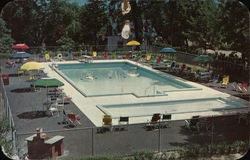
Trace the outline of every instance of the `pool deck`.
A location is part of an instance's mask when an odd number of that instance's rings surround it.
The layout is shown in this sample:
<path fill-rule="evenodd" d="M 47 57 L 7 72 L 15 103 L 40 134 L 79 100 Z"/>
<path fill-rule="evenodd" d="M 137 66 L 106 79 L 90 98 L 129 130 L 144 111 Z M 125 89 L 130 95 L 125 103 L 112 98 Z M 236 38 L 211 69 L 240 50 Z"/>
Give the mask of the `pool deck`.
<path fill-rule="evenodd" d="M 152 102 L 166 101 L 179 100 L 196 99 L 205 98 L 210 98 L 219 97 L 227 99 L 232 97 L 231 95 L 219 91 L 205 86 L 197 83 L 185 80 L 181 78 L 170 75 L 169 76 L 198 88 L 200 90 L 179 91 L 167 92 L 167 95 L 165 96 L 144 97 L 138 98 L 133 95 L 117 95 L 113 96 L 91 97 L 85 97 L 76 89 L 62 77 L 49 66 L 53 63 L 51 62 L 41 63 L 45 66 L 44 72 L 46 72 L 49 77 L 53 77 L 58 79 L 64 83 L 65 85 L 62 87 L 67 95 L 72 97 L 72 102 L 78 107 L 80 111 L 84 113 L 95 126 L 102 126 L 102 118 L 104 114 L 97 106 L 119 104 L 141 103 Z M 179 114 L 172 114 L 172 120 L 188 119 L 194 115 L 206 116 L 217 115 L 221 115 L 229 112 L 228 109 L 225 113 L 222 111 L 208 111 L 196 113 L 195 112 Z M 132 61 L 126 60 L 94 60 L 93 64 L 94 63 L 103 62 L 124 62 L 128 61 L 136 65 L 141 66 L 147 69 L 152 70 L 160 74 L 167 74 L 153 69 L 147 66 Z M 146 116 L 144 117 L 136 117 L 130 118 L 130 124 L 137 123 L 144 123 L 148 121 L 152 116 Z M 53 62 L 54 64 L 67 63 L 81 63 L 77 61 L 62 61 L 60 62 Z M 118 119 L 114 119 L 112 124 L 118 124 Z M 237 101 L 241 99 L 234 97 L 232 98 Z M 231 112 L 237 112 L 240 110 L 231 110 Z"/>

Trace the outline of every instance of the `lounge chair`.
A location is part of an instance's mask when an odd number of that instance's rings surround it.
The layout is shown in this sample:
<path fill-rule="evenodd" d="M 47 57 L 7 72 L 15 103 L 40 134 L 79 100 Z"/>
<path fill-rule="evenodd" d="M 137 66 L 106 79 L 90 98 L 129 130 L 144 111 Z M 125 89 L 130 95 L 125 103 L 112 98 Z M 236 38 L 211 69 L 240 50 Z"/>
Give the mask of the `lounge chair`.
<path fill-rule="evenodd" d="M 222 88 L 227 88 L 227 87 L 229 83 L 229 76 L 224 76 L 221 82 L 220 88 L 221 87 Z"/>
<path fill-rule="evenodd" d="M 198 131 L 200 130 L 199 125 L 199 116 L 193 116 L 192 119 L 188 120 L 185 120 L 185 124 L 186 128 L 187 128 L 193 131 L 195 130 Z"/>
<path fill-rule="evenodd" d="M 121 131 L 128 130 L 129 118 L 130 117 L 120 117 L 118 124 L 118 128 L 116 128 L 117 131 Z"/>
<path fill-rule="evenodd" d="M 80 125 L 81 125 L 79 116 L 71 113 L 67 114 L 66 114 L 69 124 L 71 124 L 75 126 Z"/>
<path fill-rule="evenodd" d="M 53 117 L 56 112 L 59 116 L 58 112 L 59 114 L 59 109 L 55 106 L 50 106 L 48 110 L 51 114 Z"/>
<path fill-rule="evenodd" d="M 247 125 L 249 124 L 250 116 L 250 112 L 246 113 L 238 113 L 238 124 L 242 124 L 242 121 L 245 122 L 246 126 Z"/>
<path fill-rule="evenodd" d="M 155 129 L 159 127 L 159 123 L 158 123 L 161 118 L 160 113 L 156 113 L 155 115 L 154 113 L 150 121 L 149 120 L 145 127 L 147 130 L 151 130 Z"/>
<path fill-rule="evenodd" d="M 46 53 L 44 57 L 45 57 L 45 61 L 49 61 L 50 60 L 50 56 L 49 53 Z"/>
<path fill-rule="evenodd" d="M 160 127 L 163 128 L 168 128 L 169 126 L 169 125 L 168 121 L 171 120 L 172 116 L 171 114 L 163 114 L 162 117 L 161 121 L 160 124 L 161 122 Z"/>
<path fill-rule="evenodd" d="M 219 81 L 219 75 L 214 75 L 212 79 L 208 81 L 214 83 L 218 83 Z"/>
<path fill-rule="evenodd" d="M 214 77 L 210 80 L 209 81 L 209 85 L 208 86 L 212 87 L 216 87 L 219 81 L 219 79 L 220 75 L 217 75 L 213 76 Z"/>
<path fill-rule="evenodd" d="M 108 131 L 113 131 L 112 120 L 112 116 L 110 115 L 104 115 L 102 120 L 103 124 L 102 122 L 102 127 L 97 128 L 97 133 L 104 133 Z"/>
<path fill-rule="evenodd" d="M 152 56 L 153 55 L 149 54 L 146 56 L 146 61 L 149 62 L 151 60 Z"/>
<path fill-rule="evenodd" d="M 213 126 L 212 124 L 213 120 L 212 117 L 208 117 L 201 119 L 199 122 L 199 128 L 201 129 L 205 129 L 207 131 L 211 130 Z"/>
<path fill-rule="evenodd" d="M 97 51 L 93 51 L 92 54 L 93 57 L 97 57 Z"/>
<path fill-rule="evenodd" d="M 248 83 L 246 82 L 241 83 L 243 84 L 238 84 L 237 86 L 237 90 L 236 91 L 244 93 L 248 93 Z"/>

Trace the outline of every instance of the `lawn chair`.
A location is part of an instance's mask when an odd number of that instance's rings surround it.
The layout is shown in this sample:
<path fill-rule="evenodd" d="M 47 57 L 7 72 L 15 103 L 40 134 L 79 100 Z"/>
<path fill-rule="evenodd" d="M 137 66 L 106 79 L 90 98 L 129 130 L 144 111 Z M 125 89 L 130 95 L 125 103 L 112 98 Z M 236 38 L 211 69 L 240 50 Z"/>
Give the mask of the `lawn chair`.
<path fill-rule="evenodd" d="M 50 106 L 48 110 L 53 117 L 55 113 L 58 114 L 58 117 L 59 115 L 58 112 L 59 114 L 59 109 L 55 106 Z"/>
<path fill-rule="evenodd" d="M 115 130 L 121 131 L 128 130 L 129 118 L 130 117 L 120 117 L 118 124 L 119 125 L 117 129 Z"/>
<path fill-rule="evenodd" d="M 113 131 L 112 122 L 112 116 L 110 115 L 104 115 L 102 119 L 102 127 L 97 128 L 97 133 L 104 133 L 108 131 Z"/>
<path fill-rule="evenodd" d="M 93 57 L 97 57 L 97 51 L 93 51 L 92 54 Z"/>
<path fill-rule="evenodd" d="M 205 129 L 207 131 L 212 130 L 213 124 L 212 125 L 213 121 L 212 117 L 207 117 L 202 119 L 201 119 L 199 123 L 200 123 L 199 126 L 200 129 Z"/>
<path fill-rule="evenodd" d="M 244 93 L 248 93 L 248 83 L 246 82 L 241 83 L 243 84 L 238 84 L 237 87 L 236 91 Z"/>
<path fill-rule="evenodd" d="M 51 54 L 47 53 L 44 55 L 45 61 L 49 61 L 50 59 L 50 55 Z"/>
<path fill-rule="evenodd" d="M 185 124 L 186 128 L 187 128 L 193 131 L 195 130 L 198 131 L 200 130 L 199 125 L 199 116 L 193 116 L 192 119 L 188 120 L 185 120 Z"/>
<path fill-rule="evenodd" d="M 219 81 L 219 79 L 220 75 L 218 74 L 219 75 L 214 75 L 212 79 L 210 81 L 209 79 L 209 83 L 208 86 L 211 87 L 216 87 Z"/>
<path fill-rule="evenodd" d="M 57 110 L 62 110 L 64 107 L 64 100 L 62 99 L 56 98 L 56 100 L 55 101 L 51 100 L 47 100 L 49 101 L 47 102 L 52 104 L 48 106 L 50 107 L 55 108 L 57 108 Z"/>
<path fill-rule="evenodd" d="M 149 62 L 151 60 L 152 56 L 153 55 L 149 54 L 146 56 L 146 61 Z"/>
<path fill-rule="evenodd" d="M 221 86 L 219 87 L 223 88 L 226 88 L 228 86 L 229 82 L 229 76 L 224 76 L 221 82 Z"/>
<path fill-rule="evenodd" d="M 154 113 L 150 121 L 149 120 L 145 127 L 147 130 L 153 130 L 158 128 L 159 127 L 159 123 L 158 123 L 161 118 L 160 113 L 156 113 L 155 115 Z"/>
<path fill-rule="evenodd" d="M 72 124 L 74 126 L 81 125 L 79 116 L 71 113 L 70 114 L 66 114 L 69 124 Z"/>
<path fill-rule="evenodd" d="M 238 113 L 238 124 L 242 124 L 242 120 L 244 123 L 244 124 L 249 125 L 250 113 L 250 112 L 246 113 Z"/>
<path fill-rule="evenodd" d="M 163 114 L 162 117 L 161 121 L 160 124 L 161 122 L 160 127 L 163 128 L 168 128 L 169 127 L 169 123 L 167 123 L 170 119 L 171 121 L 171 116 L 172 118 L 171 114 Z"/>

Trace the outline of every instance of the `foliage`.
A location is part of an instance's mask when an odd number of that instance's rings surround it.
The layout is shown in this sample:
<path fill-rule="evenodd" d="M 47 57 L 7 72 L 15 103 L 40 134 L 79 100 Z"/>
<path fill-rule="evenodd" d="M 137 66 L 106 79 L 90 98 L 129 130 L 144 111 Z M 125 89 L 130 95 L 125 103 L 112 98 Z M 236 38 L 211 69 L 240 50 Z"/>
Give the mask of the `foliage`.
<path fill-rule="evenodd" d="M 11 47 L 14 43 L 14 40 L 11 38 L 10 31 L 11 30 L 7 29 L 5 21 L 1 18 L 0 19 L 0 53 L 10 53 L 11 51 Z"/>
<path fill-rule="evenodd" d="M 91 2 L 81 8 L 80 14 L 81 20 L 80 18 L 81 30 L 81 35 L 80 33 L 81 40 L 83 43 L 92 44 L 96 44 L 97 42 L 98 36 L 102 35 L 106 35 L 105 34 L 106 31 L 102 28 L 106 28 L 108 20 L 107 21 L 107 16 L 105 12 L 106 8 L 104 7 L 106 7 L 104 2 L 98 2 L 95 1 Z"/>
<path fill-rule="evenodd" d="M 223 5 L 220 10 L 219 18 L 220 20 L 218 25 L 220 26 L 220 32 L 223 33 L 223 37 L 221 40 L 222 47 L 226 49 L 228 49 L 242 52 L 244 58 L 245 57 L 249 57 L 249 53 L 250 47 L 249 42 L 250 44 L 250 27 L 249 29 L 250 22 L 249 24 L 250 19 L 248 11 L 246 6 L 242 5 L 237 1 L 229 1 Z"/>
<path fill-rule="evenodd" d="M 151 151 L 141 151 L 134 153 L 133 158 L 133 160 L 150 159 L 148 160 L 153 159 L 155 152 Z"/>
<path fill-rule="evenodd" d="M 61 50 L 66 51 L 70 51 L 74 48 L 75 44 L 75 42 L 69 37 L 65 37 L 63 36 L 58 40 L 56 42 L 60 47 Z"/>
<path fill-rule="evenodd" d="M 121 156 L 113 155 L 100 155 L 96 156 L 91 156 L 84 158 L 79 158 L 69 159 L 72 160 L 122 160 L 122 157 Z"/>
<path fill-rule="evenodd" d="M 10 127 L 8 122 L 5 118 L 5 120 L 0 121 L 0 146 L 3 146 L 5 150 L 5 152 L 9 155 L 7 156 L 11 156 L 12 154 L 12 150 L 11 141 L 6 139 L 8 133 L 10 129 Z"/>

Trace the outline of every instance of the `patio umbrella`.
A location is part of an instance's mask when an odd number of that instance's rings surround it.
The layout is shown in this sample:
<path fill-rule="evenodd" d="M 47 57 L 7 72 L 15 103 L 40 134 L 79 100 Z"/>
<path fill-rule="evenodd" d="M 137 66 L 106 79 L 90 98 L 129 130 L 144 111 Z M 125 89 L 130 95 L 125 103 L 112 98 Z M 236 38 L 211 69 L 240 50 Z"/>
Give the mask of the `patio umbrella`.
<path fill-rule="evenodd" d="M 20 67 L 20 70 L 26 71 L 37 70 L 41 70 L 45 68 L 40 64 L 40 63 L 32 61 L 33 62 L 28 62 L 24 64 Z"/>
<path fill-rule="evenodd" d="M 12 57 L 9 58 L 15 59 L 19 59 L 28 58 L 32 57 L 32 55 L 28 53 L 24 52 L 18 52 L 16 53 L 10 56 Z"/>
<path fill-rule="evenodd" d="M 206 55 L 200 55 L 194 58 L 193 59 L 194 62 L 204 63 L 208 63 L 209 65 L 209 70 L 210 68 L 210 63 L 214 61 L 213 57 Z"/>
<path fill-rule="evenodd" d="M 200 55 L 194 58 L 193 59 L 194 62 L 207 63 L 213 62 L 214 58 L 213 60 L 213 57 L 206 55 Z"/>
<path fill-rule="evenodd" d="M 38 71 L 44 69 L 44 68 L 40 63 L 32 61 L 33 62 L 27 62 L 20 67 L 20 71 L 29 71 L 31 77 L 29 78 L 33 79 L 32 72 L 33 71 L 37 72 L 38 74 Z"/>
<path fill-rule="evenodd" d="M 133 40 L 131 41 L 130 41 L 125 45 L 132 46 L 139 46 L 141 44 L 137 41 Z"/>
<path fill-rule="evenodd" d="M 31 84 L 31 87 L 38 87 L 47 88 L 47 101 L 48 99 L 48 88 L 57 87 L 63 86 L 64 84 L 64 83 L 54 78 L 41 78 L 43 79 L 39 79 L 35 81 Z"/>
<path fill-rule="evenodd" d="M 160 50 L 160 53 L 176 53 L 176 50 L 171 48 L 164 48 Z"/>
<path fill-rule="evenodd" d="M 176 53 L 176 50 L 172 48 L 162 48 L 160 51 L 160 53 Z M 174 57 L 170 56 L 170 60 L 171 59 Z"/>
<path fill-rule="evenodd" d="M 29 49 L 29 45 L 28 47 L 25 43 L 21 44 L 16 44 L 12 46 L 12 49 Z"/>
<path fill-rule="evenodd" d="M 33 87 L 41 87 L 45 88 L 52 87 L 59 87 L 64 85 L 64 83 L 54 78 L 41 78 L 43 79 L 39 79 L 35 81 L 30 85 Z"/>

